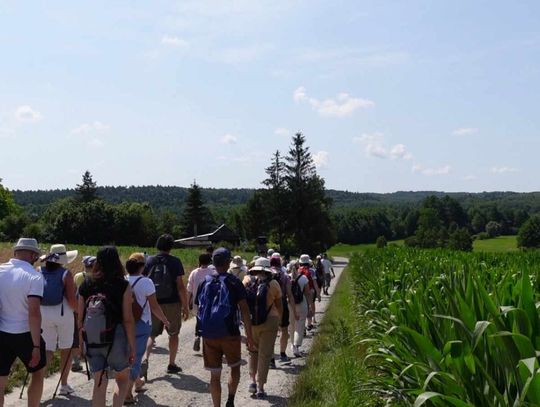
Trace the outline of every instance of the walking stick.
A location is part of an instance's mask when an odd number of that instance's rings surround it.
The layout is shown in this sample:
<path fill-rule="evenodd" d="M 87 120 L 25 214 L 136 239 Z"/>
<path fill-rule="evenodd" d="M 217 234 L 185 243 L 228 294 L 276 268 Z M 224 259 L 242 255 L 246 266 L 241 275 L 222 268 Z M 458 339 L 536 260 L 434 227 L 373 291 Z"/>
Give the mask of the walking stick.
<path fill-rule="evenodd" d="M 29 378 L 30 373 L 27 371 L 23 384 L 19 397 L 19 399 L 22 399 L 23 393 L 26 386 L 27 382 Z"/>
<path fill-rule="evenodd" d="M 53 401 L 56 397 L 57 393 L 59 387 L 66 368 L 71 358 L 72 348 L 70 348 L 67 359 L 66 360 L 64 364 L 64 366 L 61 372 L 60 377 L 55 389 L 53 396 Z"/>

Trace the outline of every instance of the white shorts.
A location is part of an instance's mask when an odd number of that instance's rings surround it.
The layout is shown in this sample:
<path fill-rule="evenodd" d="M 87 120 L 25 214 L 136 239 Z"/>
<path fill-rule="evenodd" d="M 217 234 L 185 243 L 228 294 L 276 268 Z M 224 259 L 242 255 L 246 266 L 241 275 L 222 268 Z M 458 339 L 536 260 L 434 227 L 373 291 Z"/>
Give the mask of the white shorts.
<path fill-rule="evenodd" d="M 73 311 L 69 306 L 65 300 L 64 302 L 64 311 L 62 316 L 62 305 L 48 306 L 41 306 L 42 320 L 42 336 L 46 344 L 46 351 L 54 351 L 57 349 L 68 349 L 72 348 L 74 335 L 74 318 Z"/>

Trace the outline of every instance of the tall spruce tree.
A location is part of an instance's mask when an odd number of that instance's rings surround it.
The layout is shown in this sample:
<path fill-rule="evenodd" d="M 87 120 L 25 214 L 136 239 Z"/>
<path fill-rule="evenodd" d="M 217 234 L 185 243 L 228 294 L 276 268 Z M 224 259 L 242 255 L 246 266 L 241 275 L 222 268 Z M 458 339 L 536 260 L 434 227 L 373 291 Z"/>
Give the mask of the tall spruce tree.
<path fill-rule="evenodd" d="M 87 170 L 83 175 L 81 184 L 77 184 L 76 187 L 77 196 L 79 201 L 87 203 L 97 199 L 97 184 L 93 180 L 91 173 Z"/>
<path fill-rule="evenodd" d="M 286 160 L 285 169 L 285 181 L 289 197 L 288 205 L 291 209 L 288 214 L 288 218 L 286 223 L 288 231 L 292 237 L 297 250 L 314 254 L 327 248 L 334 243 L 335 235 L 329 213 L 331 202 L 325 195 L 324 180 L 317 175 L 315 166 L 309 148 L 305 144 L 306 138 L 299 132 L 294 135 Z"/>
<path fill-rule="evenodd" d="M 285 175 L 285 164 L 279 151 L 276 151 L 273 156 L 271 164 L 265 171 L 268 176 L 262 183 L 269 188 L 264 192 L 265 198 L 265 210 L 269 223 L 271 236 L 281 248 L 285 236 L 286 224 L 288 217 L 288 212 L 287 193 Z"/>
<path fill-rule="evenodd" d="M 185 202 L 185 206 L 182 218 L 182 227 L 183 235 L 187 237 L 187 236 L 203 234 L 209 232 L 209 230 L 213 225 L 213 221 L 211 213 L 205 205 L 203 200 L 202 191 L 199 185 L 194 181 L 189 190 Z"/>

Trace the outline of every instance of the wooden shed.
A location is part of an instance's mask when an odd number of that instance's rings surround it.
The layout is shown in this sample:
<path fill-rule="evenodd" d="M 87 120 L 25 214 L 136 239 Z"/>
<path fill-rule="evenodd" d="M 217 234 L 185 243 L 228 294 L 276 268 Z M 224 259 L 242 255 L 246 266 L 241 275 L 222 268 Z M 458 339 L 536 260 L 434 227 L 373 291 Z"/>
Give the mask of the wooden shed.
<path fill-rule="evenodd" d="M 178 247 L 206 247 L 217 243 L 223 241 L 227 242 L 236 246 L 240 245 L 240 236 L 225 224 L 224 223 L 213 232 L 209 233 L 185 238 L 181 239 L 175 240 L 175 245 Z"/>

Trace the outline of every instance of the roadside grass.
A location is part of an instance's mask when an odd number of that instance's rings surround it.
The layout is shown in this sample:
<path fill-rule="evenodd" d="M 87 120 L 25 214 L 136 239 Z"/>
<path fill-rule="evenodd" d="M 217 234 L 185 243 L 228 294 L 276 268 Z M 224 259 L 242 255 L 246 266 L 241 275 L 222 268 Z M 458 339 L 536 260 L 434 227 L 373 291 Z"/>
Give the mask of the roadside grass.
<path fill-rule="evenodd" d="M 514 236 L 500 236 L 492 239 L 480 240 L 475 240 L 473 244 L 473 252 L 491 252 L 498 253 L 511 252 L 518 251 L 517 242 L 517 236 L 513 235 Z"/>
<path fill-rule="evenodd" d="M 346 269 L 342 275 L 322 322 L 305 367 L 302 371 L 293 389 L 288 405 L 292 407 L 354 406 L 377 406 L 381 405 L 378 399 L 371 394 L 363 393 L 358 390 L 358 384 L 370 377 L 363 364 L 365 353 L 364 347 L 358 344 L 356 332 L 361 329 L 355 304 L 352 280 Z"/>

